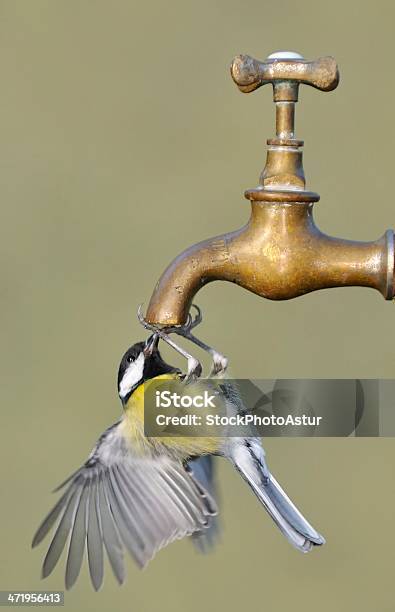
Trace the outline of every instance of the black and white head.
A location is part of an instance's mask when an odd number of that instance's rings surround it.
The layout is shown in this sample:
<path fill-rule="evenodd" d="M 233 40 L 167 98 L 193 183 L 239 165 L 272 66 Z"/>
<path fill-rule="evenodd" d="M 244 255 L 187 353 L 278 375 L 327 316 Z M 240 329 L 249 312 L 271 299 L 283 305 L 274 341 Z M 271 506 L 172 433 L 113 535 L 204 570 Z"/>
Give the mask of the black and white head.
<path fill-rule="evenodd" d="M 163 374 L 179 372 L 178 369 L 166 363 L 162 358 L 158 349 L 158 344 L 159 338 L 154 334 L 148 338 L 146 342 L 142 341 L 135 344 L 128 349 L 121 360 L 118 373 L 118 392 L 122 403 L 126 403 L 136 388 L 145 381 Z"/>

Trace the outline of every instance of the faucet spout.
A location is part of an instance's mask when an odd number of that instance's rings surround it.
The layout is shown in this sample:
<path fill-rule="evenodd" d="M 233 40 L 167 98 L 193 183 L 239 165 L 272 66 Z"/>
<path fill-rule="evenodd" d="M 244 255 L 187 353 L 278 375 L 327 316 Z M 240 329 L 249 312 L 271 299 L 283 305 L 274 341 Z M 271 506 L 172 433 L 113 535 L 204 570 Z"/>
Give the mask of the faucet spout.
<path fill-rule="evenodd" d="M 199 290 L 210 281 L 219 280 L 232 280 L 231 270 L 234 270 L 233 279 L 236 283 L 238 278 L 234 258 L 234 250 L 229 248 L 238 235 L 244 233 L 245 228 L 205 240 L 188 248 L 173 260 L 163 273 L 158 282 L 151 297 L 145 318 L 148 323 L 166 326 L 183 325 L 186 321 L 194 297 Z"/>
<path fill-rule="evenodd" d="M 225 280 L 236 284 L 260 296 L 273 300 L 287 300 L 320 289 L 345 286 L 361 286 L 375 288 L 387 299 L 392 299 L 394 292 L 393 282 L 394 270 L 394 235 L 390 229 L 378 241 L 360 242 L 331 237 L 321 232 L 313 222 L 313 202 L 267 202 L 253 201 L 250 220 L 243 228 L 196 244 L 182 252 L 166 269 L 153 292 L 146 315 L 147 322 L 169 326 L 185 323 L 194 295 L 207 283 L 216 280 Z M 284 198 L 290 198 L 291 194 L 284 193 Z"/>

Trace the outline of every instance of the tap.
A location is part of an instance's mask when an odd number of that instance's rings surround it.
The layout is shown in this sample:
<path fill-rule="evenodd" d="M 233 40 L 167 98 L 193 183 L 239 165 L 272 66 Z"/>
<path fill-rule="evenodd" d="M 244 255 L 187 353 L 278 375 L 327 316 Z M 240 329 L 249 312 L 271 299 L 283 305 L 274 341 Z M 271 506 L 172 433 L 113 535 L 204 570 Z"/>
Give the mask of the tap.
<path fill-rule="evenodd" d="M 198 243 L 188 248 L 175 258 L 162 274 L 152 294 L 145 317 L 147 325 L 166 328 L 186 325 L 194 296 L 207 283 L 218 280 L 232 282 L 262 297 L 274 300 L 286 300 L 320 289 L 345 286 L 362 286 L 376 289 L 387 299 L 394 298 L 394 232 L 388 229 L 378 240 L 370 242 L 353 241 L 329 236 L 316 227 L 313 216 L 313 204 L 319 201 L 319 195 L 305 189 L 305 178 L 302 159 L 303 141 L 296 138 L 294 132 L 295 105 L 298 100 L 299 85 L 304 84 L 325 92 L 336 89 L 339 81 L 338 67 L 333 57 L 324 57 L 314 61 L 307 61 L 298 53 L 283 51 L 272 54 L 263 62 L 246 55 L 236 56 L 231 65 L 231 76 L 241 92 L 250 93 L 267 84 L 272 84 L 276 113 L 276 136 L 267 140 L 267 159 L 257 187 L 245 190 L 245 196 L 251 203 L 251 217 L 243 228 Z"/>

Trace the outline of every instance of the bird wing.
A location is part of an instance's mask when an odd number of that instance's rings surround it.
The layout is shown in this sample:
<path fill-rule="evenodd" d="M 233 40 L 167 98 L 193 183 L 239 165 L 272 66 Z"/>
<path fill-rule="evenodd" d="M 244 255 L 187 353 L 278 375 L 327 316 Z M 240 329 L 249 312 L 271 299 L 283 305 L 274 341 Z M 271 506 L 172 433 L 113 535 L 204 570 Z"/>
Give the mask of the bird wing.
<path fill-rule="evenodd" d="M 207 455 L 192 460 L 188 463 L 188 467 L 192 470 L 192 474 L 200 484 L 210 495 L 213 499 L 218 500 L 218 490 L 215 475 L 215 471 L 214 456 Z M 204 553 L 209 552 L 216 543 L 219 536 L 219 524 L 218 517 L 213 517 L 208 528 L 196 532 L 192 534 L 192 541 L 198 551 Z"/>
<path fill-rule="evenodd" d="M 55 490 L 66 489 L 60 499 L 38 528 L 32 543 L 33 547 L 39 544 L 56 523 L 56 528 L 43 564 L 42 577 L 48 576 L 56 565 L 69 538 L 65 580 L 67 590 L 72 587 L 79 574 L 86 545 L 91 582 L 97 591 L 103 582 L 103 548 L 106 552 L 115 577 L 121 584 L 124 578 L 123 549 L 127 550 L 140 567 L 144 567 L 158 550 L 175 540 L 209 527 L 211 519 L 217 512 L 215 503 L 209 494 L 180 461 L 164 454 L 154 453 L 137 454 L 123 434 L 124 429 L 121 421 L 111 427 L 102 435 L 85 464 Z"/>

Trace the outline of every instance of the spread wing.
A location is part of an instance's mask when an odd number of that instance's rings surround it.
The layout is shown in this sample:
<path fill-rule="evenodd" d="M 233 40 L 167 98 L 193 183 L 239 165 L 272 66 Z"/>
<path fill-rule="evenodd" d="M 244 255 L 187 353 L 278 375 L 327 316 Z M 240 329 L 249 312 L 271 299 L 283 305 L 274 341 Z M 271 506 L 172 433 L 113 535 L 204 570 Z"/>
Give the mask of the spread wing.
<path fill-rule="evenodd" d="M 86 463 L 57 489 L 66 489 L 60 499 L 41 524 L 34 537 L 32 546 L 37 546 L 56 524 L 53 536 L 43 564 L 42 576 L 47 577 L 51 573 L 58 561 L 67 542 L 68 546 L 65 581 L 67 590 L 72 587 L 78 577 L 86 547 L 90 575 L 94 589 L 99 589 L 103 580 L 103 558 L 105 550 L 115 576 L 121 584 L 124 578 L 123 550 L 127 550 L 140 567 L 144 567 L 157 551 L 171 542 L 209 527 L 212 518 L 217 512 L 215 502 L 189 469 L 185 469 L 180 461 L 163 454 L 136 454 L 124 436 L 121 421 L 110 428 L 102 435 Z"/>

